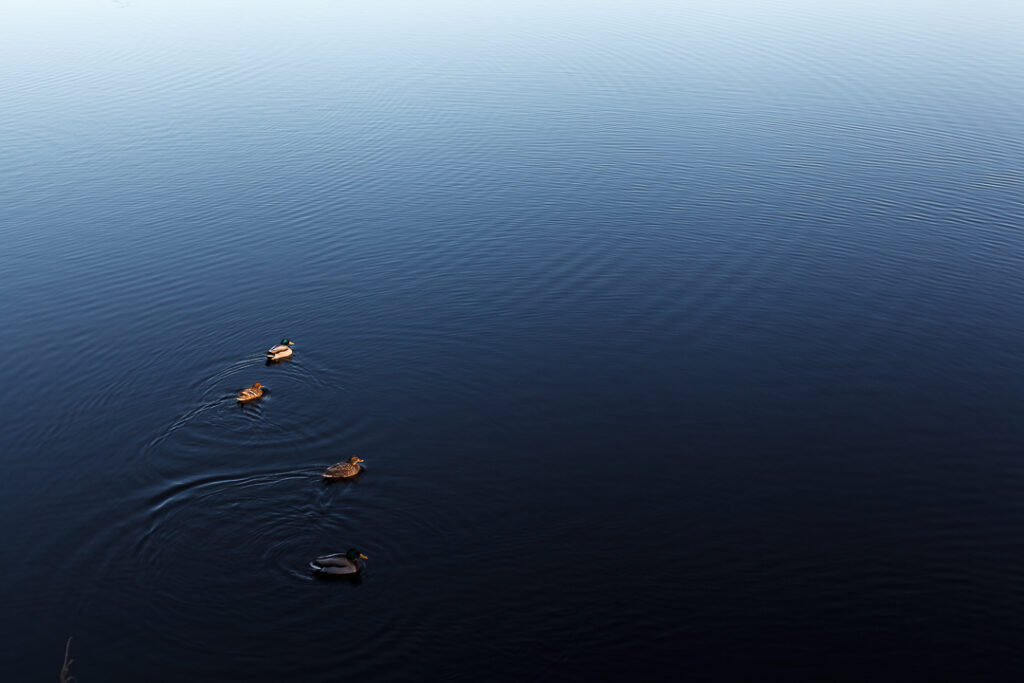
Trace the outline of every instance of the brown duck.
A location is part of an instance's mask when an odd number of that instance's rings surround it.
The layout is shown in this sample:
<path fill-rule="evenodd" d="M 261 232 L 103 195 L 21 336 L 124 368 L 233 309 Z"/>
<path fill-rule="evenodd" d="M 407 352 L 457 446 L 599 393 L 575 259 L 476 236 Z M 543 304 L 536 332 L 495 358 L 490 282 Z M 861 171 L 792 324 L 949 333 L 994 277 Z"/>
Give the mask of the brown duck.
<path fill-rule="evenodd" d="M 330 480 L 349 478 L 353 477 L 361 472 L 362 468 L 358 463 L 364 462 L 364 460 L 353 455 L 347 462 L 340 462 L 330 467 L 323 473 L 323 477 Z"/>
<path fill-rule="evenodd" d="M 264 392 L 264 387 L 259 382 L 255 382 L 251 387 L 247 387 L 240 392 L 236 398 L 237 402 L 248 402 L 260 398 Z"/>

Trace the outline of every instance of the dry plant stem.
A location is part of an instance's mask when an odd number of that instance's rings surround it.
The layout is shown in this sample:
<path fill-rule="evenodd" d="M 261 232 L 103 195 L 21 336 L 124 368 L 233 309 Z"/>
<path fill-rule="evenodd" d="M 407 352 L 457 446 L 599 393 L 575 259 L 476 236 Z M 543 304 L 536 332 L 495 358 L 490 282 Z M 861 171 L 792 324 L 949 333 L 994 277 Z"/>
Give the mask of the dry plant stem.
<path fill-rule="evenodd" d="M 72 638 L 70 636 L 67 641 L 63 666 L 60 673 L 60 683 L 76 683 L 78 679 L 70 674 L 70 667 L 73 662 L 73 659 L 69 659 L 70 650 L 70 646 Z"/>

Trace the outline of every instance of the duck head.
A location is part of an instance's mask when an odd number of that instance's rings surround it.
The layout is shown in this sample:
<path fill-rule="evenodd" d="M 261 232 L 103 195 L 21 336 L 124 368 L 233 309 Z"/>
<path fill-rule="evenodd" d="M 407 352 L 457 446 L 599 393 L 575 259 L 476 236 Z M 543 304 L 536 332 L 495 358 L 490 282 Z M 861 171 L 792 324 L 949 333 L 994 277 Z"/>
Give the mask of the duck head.
<path fill-rule="evenodd" d="M 283 338 L 280 343 L 282 345 L 289 346 L 293 346 L 294 342 L 286 338 Z"/>
<path fill-rule="evenodd" d="M 349 463 L 354 464 L 352 465 L 359 463 L 364 462 L 364 460 L 356 456 L 352 456 L 349 460 Z"/>
<path fill-rule="evenodd" d="M 345 557 L 349 560 L 355 561 L 359 559 L 368 559 L 368 557 L 352 547 L 346 552 Z"/>

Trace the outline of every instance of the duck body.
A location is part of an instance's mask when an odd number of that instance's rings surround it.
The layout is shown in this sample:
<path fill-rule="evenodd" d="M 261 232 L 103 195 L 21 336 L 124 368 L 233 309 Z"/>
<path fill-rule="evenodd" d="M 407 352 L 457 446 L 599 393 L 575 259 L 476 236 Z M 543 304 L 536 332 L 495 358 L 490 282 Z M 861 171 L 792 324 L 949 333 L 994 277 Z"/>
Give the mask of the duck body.
<path fill-rule="evenodd" d="M 292 347 L 294 343 L 286 338 L 282 339 L 281 343 L 272 347 L 266 351 L 266 356 L 268 360 L 279 360 L 291 357 L 293 353 Z"/>
<path fill-rule="evenodd" d="M 364 567 L 362 561 L 368 557 L 354 549 L 350 549 L 346 552 L 319 557 L 310 562 L 310 568 L 315 573 L 327 576 L 352 576 L 360 573 Z"/>
<path fill-rule="evenodd" d="M 263 396 L 264 392 L 264 387 L 259 382 L 255 382 L 251 387 L 247 387 L 239 392 L 236 399 L 239 403 L 243 403 L 257 399 Z"/>
<path fill-rule="evenodd" d="M 360 473 L 363 469 L 358 463 L 364 462 L 364 460 L 353 455 L 348 461 L 338 463 L 328 468 L 322 475 L 323 478 L 330 480 L 344 479 L 353 477 Z"/>

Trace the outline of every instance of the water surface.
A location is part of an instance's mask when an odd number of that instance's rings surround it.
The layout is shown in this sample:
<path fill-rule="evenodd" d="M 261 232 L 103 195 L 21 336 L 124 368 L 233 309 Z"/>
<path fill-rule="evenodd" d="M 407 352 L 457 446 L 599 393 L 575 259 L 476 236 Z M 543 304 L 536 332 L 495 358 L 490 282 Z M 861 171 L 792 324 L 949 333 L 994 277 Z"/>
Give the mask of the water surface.
<path fill-rule="evenodd" d="M 69 634 L 79 680 L 390 680 L 811 679 L 815 680 L 1018 679 L 1022 673 L 1024 520 L 1021 228 L 1024 223 L 1024 12 L 1014 3 L 728 3 L 218 3 L 12 3 L 0 25 L 0 320 L 7 340 L 0 510 L 4 530 L 0 670 L 5 680 L 44 680 L 56 673 Z M 360 583 L 317 582 L 305 567 L 311 557 L 354 545 L 371 557 Z M 320 470 L 357 453 L 368 469 L 358 481 L 324 485 Z M 266 367 L 261 351 L 285 335 L 296 341 L 294 360 Z M 239 409 L 231 394 L 257 380 L 271 389 L 260 403 Z"/>

